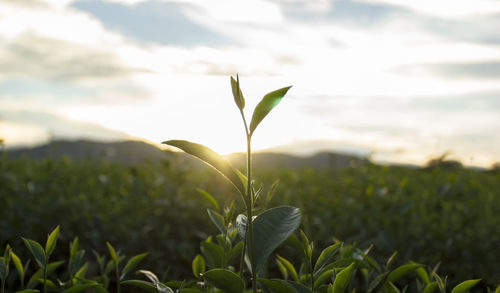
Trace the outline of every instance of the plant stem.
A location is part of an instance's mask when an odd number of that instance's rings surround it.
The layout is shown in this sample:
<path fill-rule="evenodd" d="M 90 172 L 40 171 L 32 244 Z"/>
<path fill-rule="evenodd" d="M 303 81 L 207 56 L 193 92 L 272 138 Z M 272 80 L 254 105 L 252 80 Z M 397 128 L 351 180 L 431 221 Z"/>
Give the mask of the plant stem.
<path fill-rule="evenodd" d="M 257 285 L 256 280 L 257 276 L 254 252 L 253 226 L 252 211 L 253 205 L 252 182 L 252 172 L 251 149 L 251 134 L 247 132 L 247 176 L 248 180 L 247 185 L 247 194 L 248 198 L 247 211 L 247 218 L 248 236 L 249 244 L 251 269 L 252 291 L 253 293 L 257 293 Z"/>

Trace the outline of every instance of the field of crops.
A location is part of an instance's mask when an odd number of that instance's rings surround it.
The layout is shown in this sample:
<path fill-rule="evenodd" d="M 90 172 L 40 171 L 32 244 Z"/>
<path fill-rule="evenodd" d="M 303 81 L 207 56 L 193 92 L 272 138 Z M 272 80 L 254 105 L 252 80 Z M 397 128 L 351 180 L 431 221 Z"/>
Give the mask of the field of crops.
<path fill-rule="evenodd" d="M 206 210 L 211 204 L 196 190 L 201 187 L 227 206 L 234 200 L 236 205 L 236 213 L 243 213 L 243 207 L 233 188 L 210 168 L 195 169 L 187 168 L 175 160 L 134 164 L 111 163 L 101 160 L 90 161 L 10 159 L 3 155 L 0 167 L 0 247 L 10 244 L 22 259 L 30 258 L 21 237 L 45 241 L 48 232 L 60 224 L 59 247 L 51 258 L 55 260 L 67 258 L 69 243 L 78 235 L 81 248 L 105 253 L 107 240 L 127 256 L 149 251 L 142 265 L 163 278 L 185 278 L 192 275 L 191 261 L 200 250 L 199 243 L 218 230 L 207 218 Z M 256 180 L 263 183 L 265 193 L 276 179 L 280 180 L 269 206 L 285 204 L 298 207 L 302 212 L 302 229 L 314 243 L 316 254 L 337 238 L 365 250 L 373 243 L 372 256 L 381 263 L 398 250 L 396 262 L 402 264 L 411 260 L 433 266 L 440 264 L 438 273 L 448 276 L 448 282 L 454 284 L 466 279 L 479 278 L 492 287 L 500 282 L 500 195 L 500 173 L 456 168 L 417 169 L 362 164 L 351 168 L 341 169 L 259 170 L 256 165 Z M 96 271 L 95 257 L 89 252 L 86 256 Z"/>

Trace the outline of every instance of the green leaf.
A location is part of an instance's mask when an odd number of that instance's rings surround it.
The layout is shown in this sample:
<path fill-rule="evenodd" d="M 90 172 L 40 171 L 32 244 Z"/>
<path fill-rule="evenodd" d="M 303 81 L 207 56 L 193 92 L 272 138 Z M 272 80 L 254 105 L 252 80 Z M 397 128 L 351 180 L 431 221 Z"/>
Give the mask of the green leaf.
<path fill-rule="evenodd" d="M 308 263 L 311 263 L 312 254 L 312 250 L 311 245 L 306 234 L 302 231 L 304 230 L 300 230 L 300 236 L 305 255 Z"/>
<path fill-rule="evenodd" d="M 500 285 L 496 288 L 495 293 L 500 293 Z"/>
<path fill-rule="evenodd" d="M 43 274 L 43 270 L 44 269 L 40 268 L 32 275 L 26 286 L 27 289 L 31 289 L 35 288 L 38 284 L 39 283 L 38 279 L 42 278 Z M 49 263 L 47 266 L 47 277 L 51 275 L 58 267 L 64 263 L 63 261 L 56 261 L 58 262 Z"/>
<path fill-rule="evenodd" d="M 334 274 L 334 270 L 332 269 L 328 270 L 327 270 L 322 273 L 315 279 L 314 284 L 314 288 L 318 288 L 321 285 L 325 283 L 329 280 L 331 280 Z"/>
<path fill-rule="evenodd" d="M 264 211 L 253 220 L 254 248 L 255 263 L 257 272 L 263 269 L 267 259 L 272 252 L 292 234 L 300 224 L 301 218 L 300 210 L 297 208 L 289 206 L 281 206 Z"/>
<path fill-rule="evenodd" d="M 451 293 L 463 293 L 467 292 L 474 286 L 482 280 L 480 279 L 475 279 L 471 280 L 468 280 L 461 283 L 454 287 Z"/>
<path fill-rule="evenodd" d="M 252 119 L 250 125 L 250 135 L 252 135 L 257 127 L 261 122 L 268 114 L 281 100 L 292 86 L 282 88 L 272 92 L 266 94 L 256 107 L 253 113 Z"/>
<path fill-rule="evenodd" d="M 100 287 L 103 289 L 102 285 L 95 283 L 92 283 L 88 284 L 84 284 L 72 286 L 72 287 L 62 292 L 65 293 L 72 293 L 87 292 L 87 289 L 93 288 Z"/>
<path fill-rule="evenodd" d="M 159 282 L 159 280 L 155 274 L 150 271 L 146 270 L 139 270 L 138 273 L 140 273 L 144 275 L 156 286 Z"/>
<path fill-rule="evenodd" d="M 286 281 L 281 279 L 267 279 L 259 278 L 258 280 L 260 284 L 266 288 L 267 288 L 271 290 L 276 293 L 299 293 L 293 286 Z"/>
<path fill-rule="evenodd" d="M 208 215 L 212 222 L 222 234 L 226 234 L 226 231 L 224 218 L 222 215 L 215 211 L 210 209 L 207 209 L 207 211 Z"/>
<path fill-rule="evenodd" d="M 433 283 L 428 283 L 425 288 L 423 292 L 424 293 L 431 293 L 435 291 L 439 287 L 437 282 L 431 282 Z"/>
<path fill-rule="evenodd" d="M 384 285 L 385 292 L 388 293 L 400 293 L 400 291 L 391 281 L 387 281 Z"/>
<path fill-rule="evenodd" d="M 26 289 L 24 290 L 14 292 L 16 293 L 39 293 L 40 291 L 36 289 Z"/>
<path fill-rule="evenodd" d="M 145 290 L 150 292 L 157 293 L 158 291 L 156 285 L 150 282 L 142 280 L 125 280 L 127 281 L 123 281 L 119 284 L 126 285 L 131 285 Z"/>
<path fill-rule="evenodd" d="M 387 279 L 388 282 L 392 282 L 393 283 L 400 279 L 400 278 L 420 267 L 420 265 L 413 263 L 409 263 L 411 264 L 406 264 L 399 267 L 393 270 L 389 275 Z"/>
<path fill-rule="evenodd" d="M 377 276 L 374 280 L 370 282 L 368 289 L 368 293 L 369 293 L 376 289 L 382 282 L 388 274 L 388 271 Z"/>
<path fill-rule="evenodd" d="M 12 251 L 14 250 L 10 250 L 10 252 L 11 258 L 18 273 L 21 284 L 24 284 L 24 269 L 21 261 L 17 255 Z"/>
<path fill-rule="evenodd" d="M 272 199 L 276 191 L 278 185 L 280 181 L 279 179 L 278 179 L 273 182 L 268 191 L 266 197 L 266 204 L 270 202 Z"/>
<path fill-rule="evenodd" d="M 202 256 L 198 254 L 193 260 L 192 263 L 192 269 L 193 273 L 196 278 L 200 278 L 203 273 L 205 272 L 205 262 Z"/>
<path fill-rule="evenodd" d="M 46 240 L 45 252 L 48 258 L 51 255 L 55 248 L 57 240 L 59 234 L 60 226 L 58 225 L 49 235 L 47 241 Z"/>
<path fill-rule="evenodd" d="M 25 244 L 35 259 L 35 260 L 40 267 L 43 268 L 46 266 L 47 262 L 47 256 L 43 248 L 39 243 L 35 241 L 30 239 L 22 238 Z"/>
<path fill-rule="evenodd" d="M 245 191 L 243 184 L 240 179 L 236 173 L 233 167 L 220 155 L 207 147 L 200 144 L 194 143 L 188 141 L 182 140 L 168 140 L 161 143 L 176 147 L 191 155 L 195 156 L 218 171 L 235 186 L 244 199 Z"/>
<path fill-rule="evenodd" d="M 243 292 L 244 288 L 244 283 L 242 279 L 238 275 L 231 271 L 223 269 L 215 269 L 207 271 L 202 276 L 207 279 L 209 283 L 213 284 L 216 287 L 228 293 L 239 293 Z"/>
<path fill-rule="evenodd" d="M 350 282 L 354 270 L 355 264 L 356 263 L 352 263 L 337 274 L 333 284 L 334 289 L 334 293 L 342 293 L 347 287 Z"/>
<path fill-rule="evenodd" d="M 0 257 L 0 279 L 5 281 L 8 270 L 8 267 L 6 266 L 4 261 L 4 257 Z"/>
<path fill-rule="evenodd" d="M 298 281 L 298 275 L 295 269 L 291 263 L 289 261 L 282 257 L 278 255 L 276 255 L 277 259 L 277 263 L 279 261 L 285 268 L 288 273 L 292 278 L 293 280 Z"/>
<path fill-rule="evenodd" d="M 228 259 L 228 264 L 232 264 L 235 260 L 239 260 L 239 258 L 243 249 L 244 243 L 243 241 L 239 241 L 231 250 Z"/>
<path fill-rule="evenodd" d="M 79 241 L 78 237 L 75 237 L 72 243 L 70 243 L 70 261 L 73 260 L 78 250 L 78 245 Z"/>
<path fill-rule="evenodd" d="M 334 255 L 338 252 L 340 248 L 343 244 L 342 242 L 339 242 L 330 246 L 329 246 L 323 250 L 317 260 L 313 270 L 315 274 L 317 273 L 326 265 L 333 259 Z"/>
<path fill-rule="evenodd" d="M 108 242 L 106 242 L 106 245 L 107 247 L 112 260 L 114 261 L 115 265 L 118 265 L 118 260 L 116 252 L 112 245 Z"/>
<path fill-rule="evenodd" d="M 202 252 L 207 262 L 208 266 L 213 268 L 222 266 L 222 262 L 224 255 L 224 249 L 216 244 L 211 242 L 202 242 L 200 245 L 201 252 Z"/>
<path fill-rule="evenodd" d="M 144 253 L 137 255 L 129 259 L 122 271 L 122 273 L 120 277 L 120 280 L 123 280 L 125 276 L 137 266 L 148 254 L 149 253 Z"/>
<path fill-rule="evenodd" d="M 428 275 L 425 269 L 421 267 L 419 267 L 415 270 L 421 281 L 426 285 L 428 285 L 430 282 Z"/>
<path fill-rule="evenodd" d="M 204 190 L 199 188 L 195 189 L 204 197 L 205 197 L 213 207 L 218 211 L 220 211 L 219 205 L 218 204 L 214 197 L 211 194 Z"/>
<path fill-rule="evenodd" d="M 245 102 L 240 86 L 239 81 L 239 77 L 237 74 L 237 80 L 233 80 L 235 79 L 232 77 L 230 79 L 234 100 L 237 106 L 240 110 L 243 110 L 245 106 Z"/>

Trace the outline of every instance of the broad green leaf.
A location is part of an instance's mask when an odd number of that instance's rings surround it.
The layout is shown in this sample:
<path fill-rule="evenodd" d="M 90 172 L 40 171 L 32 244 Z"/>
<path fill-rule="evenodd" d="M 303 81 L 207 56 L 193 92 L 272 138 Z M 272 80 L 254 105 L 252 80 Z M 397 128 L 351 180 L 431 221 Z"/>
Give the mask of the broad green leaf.
<path fill-rule="evenodd" d="M 218 204 L 214 197 L 211 194 L 204 190 L 199 188 L 195 189 L 206 199 L 217 211 L 220 211 L 219 205 Z"/>
<path fill-rule="evenodd" d="M 495 293 L 500 293 L 500 285 L 496 288 Z"/>
<path fill-rule="evenodd" d="M 415 270 L 421 281 L 426 285 L 428 285 L 430 282 L 429 277 L 425 269 L 421 267 L 419 267 Z"/>
<path fill-rule="evenodd" d="M 192 263 L 192 269 L 193 273 L 196 278 L 200 278 L 203 273 L 205 272 L 205 262 L 202 256 L 198 254 L 193 260 Z"/>
<path fill-rule="evenodd" d="M 307 287 L 300 283 L 288 280 L 287 282 L 294 287 L 295 290 L 300 293 L 312 293 L 311 289 Z"/>
<path fill-rule="evenodd" d="M 243 110 L 245 106 L 245 102 L 240 86 L 239 81 L 239 77 L 237 74 L 237 80 L 236 80 L 232 77 L 230 78 L 233 96 L 234 98 L 234 100 L 237 106 L 240 110 Z"/>
<path fill-rule="evenodd" d="M 220 155 L 207 147 L 200 144 L 194 143 L 188 141 L 182 140 L 168 140 L 161 143 L 176 147 L 191 155 L 195 156 L 218 171 L 227 179 L 232 183 L 244 198 L 245 190 L 243 185 L 239 177 L 229 162 Z"/>
<path fill-rule="evenodd" d="M 123 280 L 125 276 L 137 266 L 148 254 L 149 253 L 144 253 L 137 255 L 129 259 L 122 271 L 122 273 L 120 277 L 120 280 Z"/>
<path fill-rule="evenodd" d="M 119 284 L 126 285 L 131 285 L 145 290 L 150 292 L 157 293 L 158 291 L 156 287 L 157 286 L 152 283 L 147 281 L 141 280 L 125 280 L 127 281 L 123 281 Z"/>
<path fill-rule="evenodd" d="M 201 252 L 202 252 L 204 256 L 208 266 L 213 268 L 222 266 L 223 259 L 224 255 L 224 249 L 216 244 L 211 242 L 202 242 L 200 245 Z"/>
<path fill-rule="evenodd" d="M 26 289 L 24 290 L 14 292 L 16 293 L 39 293 L 40 291 L 36 289 Z"/>
<path fill-rule="evenodd" d="M 347 287 L 350 282 L 354 270 L 355 264 L 356 263 L 352 263 L 337 274 L 333 284 L 334 289 L 334 293 L 342 293 Z"/>
<path fill-rule="evenodd" d="M 249 131 L 251 136 L 257 127 L 261 122 L 268 114 L 281 100 L 292 86 L 288 87 L 282 88 L 272 92 L 266 94 L 256 107 L 253 113 L 252 119 L 250 125 Z"/>
<path fill-rule="evenodd" d="M 476 279 L 472 280 L 468 280 L 461 283 L 454 287 L 451 293 L 464 293 L 468 292 L 471 288 L 481 281 L 481 279 Z"/>
<path fill-rule="evenodd" d="M 60 226 L 58 225 L 49 235 L 47 241 L 46 240 L 45 252 L 48 258 L 51 255 L 55 248 L 57 240 L 59 234 Z"/>
<path fill-rule="evenodd" d="M 289 206 L 281 206 L 264 211 L 253 220 L 254 247 L 255 263 L 257 271 L 258 272 L 263 269 L 267 259 L 272 252 L 281 244 L 297 229 L 300 224 L 301 217 L 300 210 L 297 208 Z"/>
<path fill-rule="evenodd" d="M 295 269 L 291 263 L 289 261 L 282 257 L 278 255 L 276 255 L 277 259 L 277 261 L 281 262 L 281 263 L 286 269 L 286 270 L 293 280 L 298 281 L 298 275 Z"/>
<path fill-rule="evenodd" d="M 228 293 L 239 293 L 243 292 L 244 288 L 244 283 L 242 279 L 238 275 L 231 271 L 223 269 L 214 269 L 208 271 L 203 274 L 203 277 L 207 279 L 209 283 L 222 290 Z"/>
<path fill-rule="evenodd" d="M 266 288 L 271 290 L 276 293 L 299 293 L 293 286 L 286 281 L 281 279 L 269 279 L 259 278 L 258 280 L 260 284 Z"/>
<path fill-rule="evenodd" d="M 322 268 L 330 262 L 343 244 L 342 242 L 339 242 L 330 246 L 329 246 L 323 250 L 317 260 L 313 270 L 315 274 L 319 272 Z"/>
<path fill-rule="evenodd" d="M 76 285 L 62 292 L 65 293 L 72 293 L 87 292 L 88 289 L 93 288 L 100 287 L 103 289 L 102 285 L 98 284 L 79 284 L 81 285 Z"/>
<path fill-rule="evenodd" d="M 287 280 L 289 275 L 288 272 L 288 271 L 285 265 L 278 259 L 276 259 L 276 263 L 278 267 L 278 268 L 282 274 L 283 278 L 281 278 Z"/>
<path fill-rule="evenodd" d="M 43 277 L 43 270 L 44 269 L 40 268 L 32 275 L 26 286 L 27 289 L 32 289 L 34 288 L 38 285 L 39 281 L 37 280 Z M 49 263 L 47 266 L 47 277 L 51 275 L 56 269 L 64 263 L 63 261 L 56 261 L 58 262 Z"/>
<path fill-rule="evenodd" d="M 14 250 L 10 250 L 10 252 L 11 258 L 18 273 L 21 284 L 24 284 L 24 269 L 21 261 L 17 255 L 12 251 Z"/>
<path fill-rule="evenodd" d="M 435 291 L 439 287 L 437 282 L 431 282 L 433 283 L 428 283 L 425 288 L 423 292 L 424 293 L 431 293 Z"/>
<path fill-rule="evenodd" d="M 46 266 L 47 262 L 47 256 L 43 248 L 39 243 L 35 241 L 30 239 L 22 238 L 25 244 L 28 248 L 31 253 L 34 257 L 35 260 L 40 267 L 43 268 Z"/>
<path fill-rule="evenodd" d="M 208 215 L 212 222 L 222 234 L 226 234 L 226 231 L 224 218 L 222 215 L 215 211 L 211 209 L 207 209 L 207 211 Z"/>
<path fill-rule="evenodd" d="M 106 242 L 106 245 L 108 249 L 111 259 L 114 261 L 115 265 L 117 265 L 118 261 L 117 255 L 115 250 L 112 245 L 108 242 Z"/>
<path fill-rule="evenodd" d="M 393 270 L 389 275 L 387 279 L 388 282 L 392 282 L 393 283 L 400 279 L 402 277 L 420 267 L 420 265 L 413 263 L 409 263 L 411 264 L 406 264 L 399 267 Z"/>

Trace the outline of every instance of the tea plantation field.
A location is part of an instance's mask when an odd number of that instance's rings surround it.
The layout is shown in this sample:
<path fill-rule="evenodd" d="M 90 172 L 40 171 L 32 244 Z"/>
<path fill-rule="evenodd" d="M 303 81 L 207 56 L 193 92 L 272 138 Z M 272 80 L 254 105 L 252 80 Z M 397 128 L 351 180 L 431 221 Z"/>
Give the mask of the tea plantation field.
<path fill-rule="evenodd" d="M 394 251 L 398 251 L 397 263 L 406 263 L 411 260 L 433 266 L 440 263 L 438 273 L 448 276 L 448 282 L 455 283 L 465 279 L 482 278 L 486 284 L 500 284 L 500 172 L 478 171 L 462 168 L 434 168 L 430 169 L 380 166 L 367 163 L 343 169 L 275 169 L 255 170 L 256 181 L 263 182 L 264 194 L 275 179 L 279 179 L 279 184 L 270 205 L 286 204 L 298 207 L 302 210 L 302 228 L 320 250 L 336 238 L 364 249 L 373 244 L 373 256 L 381 262 L 389 257 Z M 0 160 L 0 246 L 24 247 L 21 236 L 43 241 L 54 227 L 61 225 L 58 247 L 67 247 L 75 236 L 79 237 L 81 247 L 103 252 L 107 240 L 127 255 L 135 255 L 146 251 L 150 253 L 142 265 L 158 274 L 174 278 L 191 276 L 191 262 L 200 249 L 198 243 L 217 230 L 207 219 L 206 212 L 209 202 L 196 190 L 201 187 L 227 206 L 234 199 L 238 213 L 243 211 L 242 205 L 231 186 L 211 169 L 187 167 L 173 159 L 164 161 L 127 164 L 102 160 L 73 160 L 67 159 L 37 160 L 24 158 L 10 159 L 4 155 Z M 52 259 L 65 258 L 68 249 L 58 249 Z M 26 251 L 18 249 L 21 259 L 30 258 Z"/>

